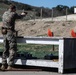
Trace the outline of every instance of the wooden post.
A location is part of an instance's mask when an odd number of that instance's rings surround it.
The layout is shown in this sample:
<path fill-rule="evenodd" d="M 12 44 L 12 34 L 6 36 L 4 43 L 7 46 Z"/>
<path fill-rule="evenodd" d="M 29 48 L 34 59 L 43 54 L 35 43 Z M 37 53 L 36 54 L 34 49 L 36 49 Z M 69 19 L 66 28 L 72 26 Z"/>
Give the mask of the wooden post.
<path fill-rule="evenodd" d="M 52 22 L 53 20 L 53 7 L 52 9 Z"/>
<path fill-rule="evenodd" d="M 52 45 L 53 49 L 53 51 L 55 51 L 54 48 L 56 46 Z"/>
<path fill-rule="evenodd" d="M 67 20 L 67 7 L 66 9 L 66 22 Z"/>
<path fill-rule="evenodd" d="M 35 20 L 35 9 L 33 9 L 34 15 L 34 22 Z"/>
<path fill-rule="evenodd" d="M 42 7 L 41 9 L 41 15 L 40 16 L 42 20 Z"/>

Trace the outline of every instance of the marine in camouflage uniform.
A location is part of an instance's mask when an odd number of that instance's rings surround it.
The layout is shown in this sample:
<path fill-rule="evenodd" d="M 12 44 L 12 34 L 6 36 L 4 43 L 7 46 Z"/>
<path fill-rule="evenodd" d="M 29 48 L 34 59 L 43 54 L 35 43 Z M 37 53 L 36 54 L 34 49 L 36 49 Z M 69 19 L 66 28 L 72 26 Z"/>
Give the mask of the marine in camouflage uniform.
<path fill-rule="evenodd" d="M 16 9 L 15 5 L 11 5 L 8 11 L 5 12 L 2 17 L 3 23 L 3 24 L 2 28 L 5 29 L 6 29 L 6 34 L 3 34 L 4 42 L 4 49 L 2 57 L 2 65 L 1 69 L 4 70 L 5 70 L 5 66 L 7 63 L 7 57 L 9 54 L 9 59 L 8 66 L 12 67 L 14 62 L 14 60 L 16 53 L 17 49 L 16 36 L 14 33 L 15 33 L 15 21 L 16 19 L 20 19 L 25 15 L 19 15 L 15 12 L 16 10 Z M 11 10 L 15 9 L 14 10 L 14 11 Z"/>

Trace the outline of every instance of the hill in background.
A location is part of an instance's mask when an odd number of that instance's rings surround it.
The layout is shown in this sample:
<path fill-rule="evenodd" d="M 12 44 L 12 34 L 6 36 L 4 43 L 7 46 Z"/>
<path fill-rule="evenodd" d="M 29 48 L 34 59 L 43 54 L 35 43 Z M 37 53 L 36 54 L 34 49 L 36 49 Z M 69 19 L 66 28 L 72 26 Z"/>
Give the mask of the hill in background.
<path fill-rule="evenodd" d="M 48 8 L 41 7 L 37 7 L 26 4 L 21 3 L 10 0 L 0 0 L 0 19 L 5 10 L 7 10 L 10 4 L 12 4 L 12 3 L 16 5 L 18 10 L 16 11 L 19 13 L 21 13 L 23 9 L 29 13 L 28 15 L 30 15 L 26 18 L 31 19 L 36 18 L 40 18 L 41 14 L 41 8 L 42 10 L 42 16 L 43 18 L 52 17 L 52 9 Z M 67 16 L 69 14 L 73 14 L 74 12 L 74 6 L 70 7 L 63 5 L 58 5 L 55 7 L 53 7 L 53 17 L 61 16 L 66 15 L 66 7 L 67 9 Z"/>

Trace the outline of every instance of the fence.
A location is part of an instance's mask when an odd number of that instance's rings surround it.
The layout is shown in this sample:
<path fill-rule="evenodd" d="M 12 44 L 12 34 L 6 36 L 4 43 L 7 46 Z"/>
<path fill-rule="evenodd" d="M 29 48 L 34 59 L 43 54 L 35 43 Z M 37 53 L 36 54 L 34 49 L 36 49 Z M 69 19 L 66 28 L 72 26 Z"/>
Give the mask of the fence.
<path fill-rule="evenodd" d="M 55 18 L 55 11 L 52 7 L 52 11 L 50 12 L 50 16 L 48 18 L 47 15 L 45 19 L 43 15 L 44 13 L 42 12 L 44 12 L 42 8 L 41 8 L 40 12 L 40 16 L 38 18 L 36 15 L 35 10 L 35 8 L 33 12 L 35 13 L 32 15 L 33 18 L 30 18 L 30 20 L 33 20 L 34 17 L 34 22 L 35 21 L 46 21 L 44 20 L 49 21 L 76 21 L 75 15 L 76 16 L 75 14 L 68 14 L 68 8 L 66 8 L 64 13 L 66 14 L 63 16 L 59 15 L 61 16 L 56 16 Z"/>
<path fill-rule="evenodd" d="M 46 44 L 55 45 L 59 45 L 59 52 L 58 61 L 48 60 L 34 59 L 30 60 L 30 59 L 25 60 L 20 58 L 19 59 L 15 59 L 14 62 L 14 64 L 21 65 L 37 66 L 44 67 L 49 67 L 58 68 L 58 72 L 61 73 L 65 72 L 64 71 L 64 69 L 76 68 L 76 64 L 75 66 L 76 62 L 76 56 L 75 58 L 76 53 L 76 49 L 75 51 L 76 47 L 75 45 L 76 43 L 76 38 L 70 38 L 56 37 L 17 37 L 17 42 L 20 43 L 36 44 Z M 4 38 L 0 37 L 0 43 L 3 43 L 3 39 Z M 0 56 L 0 64 L 2 60 L 2 59 Z"/>

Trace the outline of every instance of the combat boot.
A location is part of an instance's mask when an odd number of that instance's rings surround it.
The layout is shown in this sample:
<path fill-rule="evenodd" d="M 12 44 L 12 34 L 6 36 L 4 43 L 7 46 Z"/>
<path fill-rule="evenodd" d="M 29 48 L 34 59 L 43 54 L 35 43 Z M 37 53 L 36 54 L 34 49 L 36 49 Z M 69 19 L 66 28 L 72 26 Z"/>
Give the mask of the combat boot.
<path fill-rule="evenodd" d="M 5 65 L 2 65 L 1 68 L 2 72 L 3 71 L 6 69 Z"/>
<path fill-rule="evenodd" d="M 12 70 L 12 68 L 13 67 L 9 66 L 8 65 L 7 70 Z"/>

